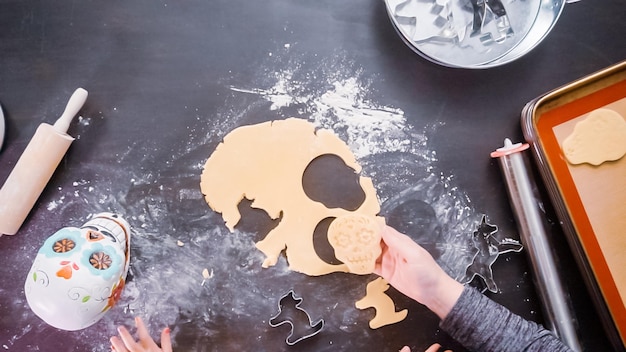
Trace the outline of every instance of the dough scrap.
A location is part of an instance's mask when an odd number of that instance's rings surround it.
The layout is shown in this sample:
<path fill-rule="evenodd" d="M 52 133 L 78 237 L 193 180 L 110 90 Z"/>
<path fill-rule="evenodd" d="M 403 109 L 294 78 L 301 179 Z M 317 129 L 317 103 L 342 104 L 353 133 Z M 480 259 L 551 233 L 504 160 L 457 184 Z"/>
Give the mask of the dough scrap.
<path fill-rule="evenodd" d="M 385 293 L 390 287 L 388 283 L 381 277 L 369 283 L 366 289 L 366 296 L 355 303 L 356 308 L 361 309 L 374 308 L 376 312 L 375 317 L 370 321 L 369 325 L 371 329 L 376 329 L 383 326 L 396 323 L 405 319 L 408 313 L 407 309 L 396 312 L 393 300 L 387 295 Z"/>
<path fill-rule="evenodd" d="M 335 251 L 335 256 L 348 266 L 349 272 L 361 275 L 373 273 L 377 258 L 381 255 L 382 251 L 381 244 L 381 231 L 384 224 L 384 218 L 380 217 L 377 218 L 365 216 L 358 214 L 348 214 L 340 217 L 334 220 L 330 225 L 328 229 L 328 238 L 329 242 Z"/>
<path fill-rule="evenodd" d="M 597 166 L 607 161 L 614 161 L 623 157 L 626 153 L 626 122 L 622 116 L 616 111 L 604 108 L 591 111 L 588 117 L 581 121 L 577 122 L 572 133 L 563 141 L 562 148 L 566 158 L 572 165 L 587 163 Z"/>

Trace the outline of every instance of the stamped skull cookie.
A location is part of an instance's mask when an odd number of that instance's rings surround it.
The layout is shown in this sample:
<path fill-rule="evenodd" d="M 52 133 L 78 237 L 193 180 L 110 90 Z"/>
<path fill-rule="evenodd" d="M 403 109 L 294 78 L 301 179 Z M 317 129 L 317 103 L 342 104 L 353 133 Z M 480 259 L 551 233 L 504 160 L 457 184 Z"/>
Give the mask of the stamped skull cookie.
<path fill-rule="evenodd" d="M 367 216 L 356 214 L 350 214 L 339 217 L 330 224 L 328 231 L 328 238 L 329 242 L 334 249 L 336 257 L 347 265 L 350 272 L 356 274 L 369 274 L 373 272 L 377 258 L 381 255 L 382 250 L 381 245 L 381 232 L 384 225 L 384 218 Z"/>

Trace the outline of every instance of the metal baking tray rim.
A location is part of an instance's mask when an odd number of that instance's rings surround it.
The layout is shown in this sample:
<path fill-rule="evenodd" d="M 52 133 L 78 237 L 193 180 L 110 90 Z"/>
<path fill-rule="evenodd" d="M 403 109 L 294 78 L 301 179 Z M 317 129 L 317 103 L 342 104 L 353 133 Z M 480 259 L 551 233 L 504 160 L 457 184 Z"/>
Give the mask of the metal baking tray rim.
<path fill-rule="evenodd" d="M 626 336 L 621 336 L 597 279 L 584 247 L 581 242 L 575 226 L 570 216 L 570 212 L 557 182 L 551 170 L 544 147 L 535 129 L 535 117 L 534 112 L 539 106 L 546 105 L 571 91 L 591 86 L 616 73 L 626 73 L 626 60 L 586 76 L 548 92 L 527 103 L 522 110 L 521 115 L 522 132 L 526 141 L 530 144 L 533 156 L 559 220 L 569 246 L 572 252 L 600 316 L 606 332 L 614 347 L 618 350 L 625 350 Z"/>

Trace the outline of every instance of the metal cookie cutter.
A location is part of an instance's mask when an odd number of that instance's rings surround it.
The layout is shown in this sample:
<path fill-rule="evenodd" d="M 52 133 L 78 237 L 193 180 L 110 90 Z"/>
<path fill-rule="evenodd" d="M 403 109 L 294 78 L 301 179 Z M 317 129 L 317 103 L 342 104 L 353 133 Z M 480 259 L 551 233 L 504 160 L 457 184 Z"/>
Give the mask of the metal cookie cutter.
<path fill-rule="evenodd" d="M 523 248 L 522 244 L 513 239 L 507 238 L 501 241 L 495 238 L 495 233 L 498 232 L 498 226 L 486 223 L 486 215 L 483 215 L 481 222 L 473 233 L 472 241 L 476 251 L 472 262 L 467 268 L 465 277 L 460 282 L 467 283 L 472 281 L 475 276 L 481 277 L 485 282 L 489 291 L 496 293 L 498 289 L 493 277 L 493 271 L 492 266 L 496 261 L 500 255 L 510 252 L 520 252 Z"/>
<path fill-rule="evenodd" d="M 324 320 L 321 319 L 314 323 L 313 323 L 309 314 L 303 309 L 299 307 L 302 301 L 302 298 L 295 296 L 294 290 L 290 290 L 289 292 L 282 296 L 278 304 L 278 313 L 268 321 L 271 327 L 277 327 L 283 324 L 287 323 L 291 325 L 291 331 L 285 341 L 290 346 L 295 344 L 305 339 L 313 336 L 319 333 L 322 329 L 324 325 Z"/>

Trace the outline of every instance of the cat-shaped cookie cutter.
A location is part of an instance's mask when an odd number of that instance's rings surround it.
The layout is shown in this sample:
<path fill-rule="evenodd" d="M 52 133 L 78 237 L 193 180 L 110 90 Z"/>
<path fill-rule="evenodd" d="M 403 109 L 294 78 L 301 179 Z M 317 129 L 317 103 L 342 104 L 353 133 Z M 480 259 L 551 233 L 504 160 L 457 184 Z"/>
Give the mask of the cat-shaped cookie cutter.
<path fill-rule="evenodd" d="M 291 290 L 281 297 L 278 304 L 278 313 L 269 320 L 270 327 L 277 327 L 286 323 L 291 325 L 291 330 L 285 341 L 290 347 L 303 340 L 311 337 L 319 333 L 324 328 L 324 320 L 320 318 L 317 322 L 313 323 L 309 314 L 303 309 L 299 307 L 303 299 L 296 296 L 293 290 Z"/>

